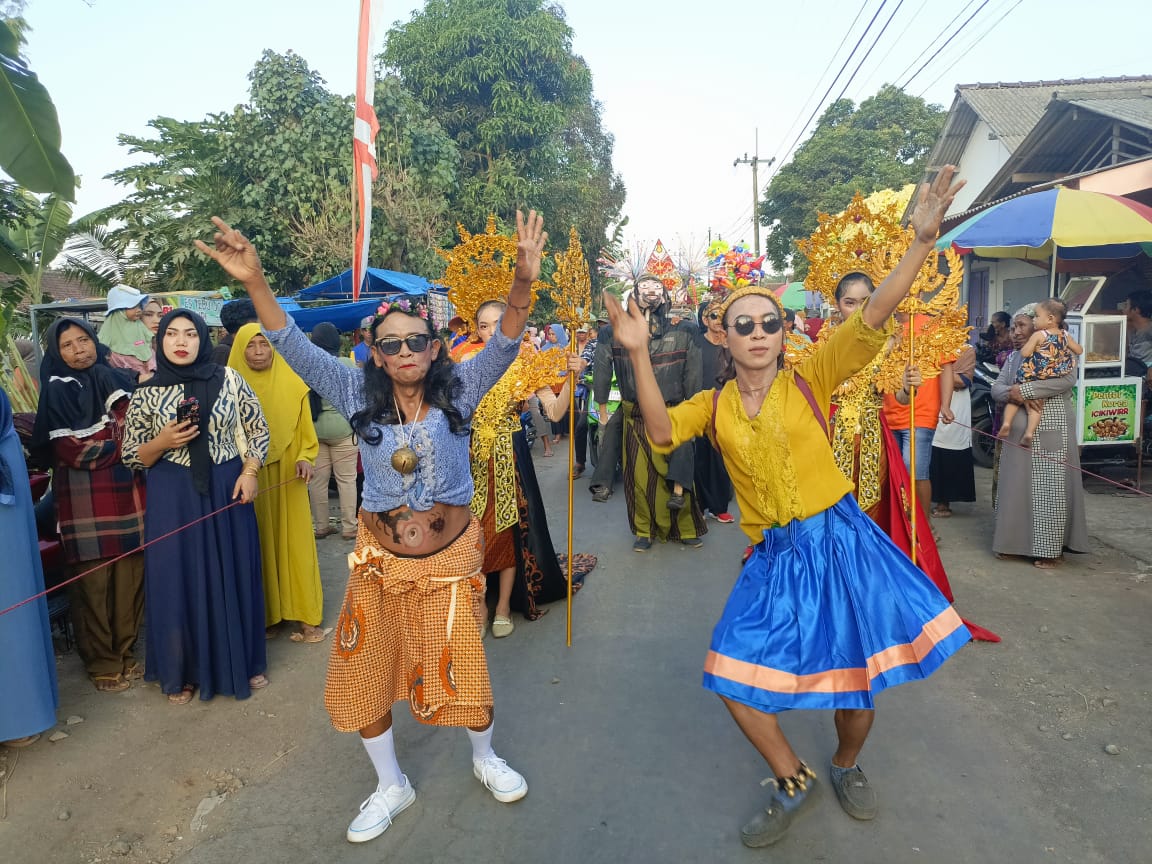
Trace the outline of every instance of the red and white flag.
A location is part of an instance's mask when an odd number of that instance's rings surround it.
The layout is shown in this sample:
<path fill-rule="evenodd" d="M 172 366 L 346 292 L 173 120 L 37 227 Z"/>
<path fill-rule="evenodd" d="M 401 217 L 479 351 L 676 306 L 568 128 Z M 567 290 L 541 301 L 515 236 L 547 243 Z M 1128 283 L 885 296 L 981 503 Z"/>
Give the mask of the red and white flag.
<path fill-rule="evenodd" d="M 353 261 L 353 301 L 357 300 L 366 275 L 372 218 L 372 185 L 378 174 L 376 158 L 375 140 L 380 127 L 374 109 L 374 68 L 372 52 L 374 44 L 374 26 L 378 16 L 378 0 L 360 0 L 354 131 L 354 179 L 358 212 Z"/>

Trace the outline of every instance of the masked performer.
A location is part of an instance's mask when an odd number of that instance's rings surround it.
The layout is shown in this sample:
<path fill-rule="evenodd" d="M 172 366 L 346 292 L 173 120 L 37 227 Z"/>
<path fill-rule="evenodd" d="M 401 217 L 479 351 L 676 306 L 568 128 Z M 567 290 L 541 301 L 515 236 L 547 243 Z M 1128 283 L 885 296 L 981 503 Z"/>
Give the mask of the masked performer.
<path fill-rule="evenodd" d="M 949 165 L 922 191 L 912 217 L 916 240 L 868 302 L 794 370 L 783 370 L 782 308 L 771 290 L 752 285 L 731 292 L 721 309 L 734 376 L 722 388 L 703 392 L 679 406 L 667 408 L 649 358 L 647 322 L 633 302 L 626 313 L 613 297 L 606 297 L 616 340 L 633 359 L 640 408 L 653 448 L 663 453 L 696 436 L 708 434 L 722 453 L 739 501 L 742 529 L 755 544 L 714 631 L 703 683 L 719 695 L 739 726 L 771 768 L 776 782 L 769 803 L 741 832 L 747 846 L 764 846 L 778 841 L 811 798 L 817 775 L 793 752 L 775 716 L 788 709 L 834 709 L 839 745 L 830 765 L 832 783 L 843 808 L 858 819 L 874 818 L 877 800 L 856 760 L 873 721 L 875 695 L 890 686 L 927 677 L 971 638 L 941 593 L 859 508 L 827 442 L 826 416 L 832 391 L 882 350 L 888 336 L 887 320 L 909 290 L 923 261 L 932 252 L 940 221 L 959 187 L 951 185 L 954 169 Z"/>
<path fill-rule="evenodd" d="M 606 403 L 614 373 L 623 399 L 620 411 L 623 425 L 623 468 L 629 523 L 635 538 L 633 551 L 647 552 L 655 539 L 676 541 L 690 548 L 701 548 L 707 528 L 697 497 L 693 493 L 694 455 L 692 441 L 688 441 L 669 454 L 653 451 L 644 430 L 644 420 L 638 407 L 632 358 L 619 344 L 600 345 L 593 376 L 595 402 Z M 702 363 L 699 347 L 692 332 L 672 325 L 669 319 L 670 301 L 660 277 L 647 273 L 639 276 L 633 296 L 647 323 L 651 339 L 647 347 L 666 406 L 674 406 L 693 396 L 701 389 Z M 594 490 L 610 485 L 615 463 L 603 452 L 591 485 Z M 611 428 L 604 429 L 606 444 Z"/>
<path fill-rule="evenodd" d="M 376 771 L 377 784 L 346 831 L 349 842 L 363 842 L 380 835 L 416 799 L 413 786 L 399 768 L 393 740 L 392 706 L 406 700 L 418 721 L 433 726 L 466 726 L 471 743 L 473 775 L 501 802 L 517 801 L 527 793 L 527 781 L 492 750 L 493 701 L 478 619 L 479 592 L 483 590 L 483 534 L 468 506 L 474 492 L 469 463 L 468 423 L 480 400 L 516 359 L 546 238 L 541 217 L 532 211 L 526 220 L 518 213 L 515 273 L 500 323 L 484 350 L 466 362 L 453 365 L 437 335 L 426 299 L 412 298 L 382 304 L 371 325 L 371 361 L 361 370 L 350 369 L 307 338 L 282 310 L 267 283 L 256 251 L 248 240 L 217 218 L 214 249 L 197 240 L 197 246 L 246 287 L 270 342 L 307 384 L 349 419 L 359 436 L 365 483 L 359 530 L 327 675 L 324 701 L 335 728 L 358 732 Z"/>

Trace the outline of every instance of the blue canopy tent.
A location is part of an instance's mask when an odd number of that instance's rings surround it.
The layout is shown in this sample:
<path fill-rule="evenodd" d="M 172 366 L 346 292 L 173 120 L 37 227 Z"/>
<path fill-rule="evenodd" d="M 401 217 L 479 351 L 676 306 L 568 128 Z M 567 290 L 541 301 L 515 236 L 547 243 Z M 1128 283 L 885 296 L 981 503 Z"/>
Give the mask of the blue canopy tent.
<path fill-rule="evenodd" d="M 351 303 L 338 304 L 308 308 L 285 309 L 302 331 L 309 332 L 320 322 L 330 322 L 342 332 L 350 332 L 358 329 L 362 319 L 375 313 L 381 301 L 378 297 Z"/>
<path fill-rule="evenodd" d="M 416 295 L 444 291 L 444 289 L 434 285 L 426 279 L 418 275 L 374 268 L 368 268 L 365 283 L 359 296 L 380 298 L 384 295 L 402 293 Z M 302 300 L 352 300 L 353 277 L 350 268 L 337 276 L 301 291 L 297 297 Z"/>

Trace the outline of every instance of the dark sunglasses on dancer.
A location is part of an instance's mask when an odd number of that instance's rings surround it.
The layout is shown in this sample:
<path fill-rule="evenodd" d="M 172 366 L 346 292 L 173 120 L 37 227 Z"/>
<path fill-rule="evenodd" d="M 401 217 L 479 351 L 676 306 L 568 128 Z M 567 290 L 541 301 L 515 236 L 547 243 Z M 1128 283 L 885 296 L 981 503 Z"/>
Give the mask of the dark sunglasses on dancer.
<path fill-rule="evenodd" d="M 753 334 L 758 324 L 766 335 L 771 335 L 781 331 L 783 324 L 782 319 L 776 316 L 766 316 L 758 322 L 749 315 L 739 315 L 729 326 L 741 336 L 747 337 Z"/>
<path fill-rule="evenodd" d="M 431 338 L 428 334 L 413 334 L 402 338 L 393 336 L 381 337 L 372 344 L 386 356 L 397 355 L 401 350 L 401 345 L 405 343 L 412 353 L 421 353 L 428 349 Z"/>

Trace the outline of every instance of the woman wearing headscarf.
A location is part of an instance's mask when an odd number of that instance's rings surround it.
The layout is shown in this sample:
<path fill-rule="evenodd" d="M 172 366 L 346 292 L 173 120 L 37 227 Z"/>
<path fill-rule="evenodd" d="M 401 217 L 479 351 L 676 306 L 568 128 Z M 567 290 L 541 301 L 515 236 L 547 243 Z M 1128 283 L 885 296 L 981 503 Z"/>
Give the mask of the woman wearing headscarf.
<path fill-rule="evenodd" d="M 130 395 L 134 387 L 126 370 L 114 369 L 108 364 L 109 348 L 99 343 L 92 327 L 82 319 L 60 318 L 47 329 L 41 370 L 41 392 L 32 445 L 53 466 L 53 487 L 65 559 L 76 573 L 92 571 L 72 585 L 70 602 L 78 652 L 98 691 L 116 692 L 129 688 L 129 679 L 142 677 L 143 669 L 134 656 L 134 648 L 142 620 L 144 561 L 140 554 L 112 561 L 142 545 L 145 495 L 143 476 L 121 463 L 121 447 Z"/>
<path fill-rule="evenodd" d="M 329 478 L 334 475 L 336 479 L 341 517 L 341 533 L 344 540 L 354 540 L 357 532 L 357 442 L 351 426 L 330 401 L 311 390 L 310 400 L 313 420 L 319 444 L 314 473 L 309 485 L 315 538 L 322 539 L 337 531 L 329 525 Z M 350 368 L 357 368 L 356 361 L 340 354 L 341 344 L 340 334 L 334 324 L 322 322 L 312 329 L 312 342 Z"/>
<path fill-rule="evenodd" d="M 108 362 L 113 367 L 129 370 L 135 380 L 147 377 L 156 370 L 156 354 L 153 347 L 154 332 L 143 321 L 144 309 L 149 300 L 148 296 L 129 286 L 120 285 L 112 288 L 108 293 L 107 315 L 99 331 L 99 341 L 109 348 Z"/>
<path fill-rule="evenodd" d="M 258 492 L 257 476 L 268 451 L 269 436 L 258 398 L 237 372 L 211 362 L 212 346 L 207 325 L 198 314 L 177 308 L 160 319 L 157 374 L 134 392 L 127 414 L 122 450 L 125 465 L 146 470 L 150 505 L 145 518 L 145 537 L 152 542 L 145 554 L 146 582 L 145 609 L 148 631 L 145 678 L 158 682 L 172 704 L 187 704 L 198 686 L 202 701 L 221 693 L 242 699 L 267 684 L 264 611 L 258 526 L 251 503 Z"/>
<path fill-rule="evenodd" d="M 1024 412 L 1017 412 L 1008 438 L 1003 443 L 997 465 L 994 497 L 995 517 L 992 547 L 998 558 L 1031 560 L 1038 569 L 1053 569 L 1063 562 L 1063 551 L 1088 552 L 1089 545 L 1078 448 L 1075 439 L 1075 408 L 1070 394 L 1076 383 L 1076 367 L 1063 377 L 1016 384 L 1017 374 L 1023 361 L 1020 350 L 1035 331 L 1035 303 L 1019 309 L 1012 318 L 1011 335 L 1016 349 L 1008 356 L 992 389 L 993 400 L 1001 404 L 1036 399 L 1044 400 L 1043 415 L 1031 448 L 1020 446 L 1028 425 Z"/>
<path fill-rule="evenodd" d="M 308 387 L 261 334 L 258 324 L 247 324 L 239 329 L 231 348 L 229 367 L 239 373 L 258 398 L 269 432 L 269 445 L 257 482 L 264 491 L 254 502 L 260 533 L 266 628 L 272 628 L 282 621 L 300 622 L 301 628 L 290 635 L 293 641 L 315 643 L 325 637 L 320 625 L 323 611 L 322 592 L 315 540 L 310 536 L 311 518 L 308 489 L 319 446 L 311 415 Z"/>
<path fill-rule="evenodd" d="M 42 597 L 0 616 L 0 691 L 5 695 L 0 701 L 0 743 L 13 748 L 35 743 L 41 732 L 55 725 L 58 702 L 55 656 L 51 638 L 46 599 Z M 4 578 L 0 579 L 0 610 L 43 592 L 44 586 L 34 513 L 23 450 L 13 424 L 13 414 L 8 395 L 0 388 L 0 534 L 5 540 Z"/>

